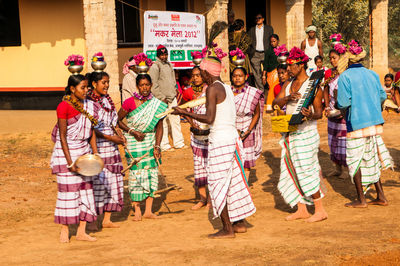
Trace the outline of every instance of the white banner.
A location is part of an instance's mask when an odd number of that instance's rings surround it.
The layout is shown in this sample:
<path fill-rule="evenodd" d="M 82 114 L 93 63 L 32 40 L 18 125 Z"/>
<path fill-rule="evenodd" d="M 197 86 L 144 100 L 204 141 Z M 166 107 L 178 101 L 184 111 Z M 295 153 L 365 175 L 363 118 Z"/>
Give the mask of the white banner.
<path fill-rule="evenodd" d="M 144 14 L 144 41 L 143 50 L 152 60 L 156 60 L 156 49 L 159 44 L 164 45 L 168 50 L 169 56 L 169 60 L 176 69 L 192 68 L 194 65 L 192 62 L 191 51 L 199 51 L 205 47 L 205 19 L 203 15 L 191 13 L 183 12 L 155 11 L 146 11 Z"/>

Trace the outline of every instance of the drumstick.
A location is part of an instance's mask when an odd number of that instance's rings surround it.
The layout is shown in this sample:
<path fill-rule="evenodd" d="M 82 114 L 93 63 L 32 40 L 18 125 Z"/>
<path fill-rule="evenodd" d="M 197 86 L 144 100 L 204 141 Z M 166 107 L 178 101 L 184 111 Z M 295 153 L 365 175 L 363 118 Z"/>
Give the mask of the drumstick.
<path fill-rule="evenodd" d="M 206 103 L 206 97 L 203 97 L 187 102 L 186 103 L 179 106 L 178 107 L 182 109 L 188 108 L 192 108 Z M 174 111 L 174 109 L 170 108 L 164 112 L 157 115 L 156 114 L 156 118 L 160 119 L 168 115 Z"/>

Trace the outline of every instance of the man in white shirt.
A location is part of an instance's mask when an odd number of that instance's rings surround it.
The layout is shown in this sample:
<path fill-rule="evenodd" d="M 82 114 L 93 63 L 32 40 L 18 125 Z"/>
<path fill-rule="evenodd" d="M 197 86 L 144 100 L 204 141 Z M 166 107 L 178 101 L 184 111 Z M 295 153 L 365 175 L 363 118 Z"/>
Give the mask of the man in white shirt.
<path fill-rule="evenodd" d="M 307 65 L 308 69 L 307 68 L 308 73 L 310 73 L 314 71 L 317 67 L 314 60 L 316 56 L 320 56 L 323 57 L 322 42 L 317 38 L 316 37 L 316 32 L 317 28 L 313 25 L 309 25 L 306 29 L 306 32 L 308 36 L 305 40 L 302 41 L 301 46 L 301 50 L 303 50 L 307 56 L 311 59 L 308 63 Z"/>
<path fill-rule="evenodd" d="M 274 33 L 273 28 L 269 25 L 264 25 L 264 18 L 262 14 L 256 14 L 256 26 L 252 27 L 249 32 L 249 35 L 252 40 L 251 48 L 249 52 L 250 59 L 255 79 L 255 84 L 258 89 L 264 90 L 264 86 L 263 86 L 261 77 L 262 77 L 261 65 L 262 65 L 264 58 L 264 52 L 269 48 L 270 42 L 270 36 Z"/>

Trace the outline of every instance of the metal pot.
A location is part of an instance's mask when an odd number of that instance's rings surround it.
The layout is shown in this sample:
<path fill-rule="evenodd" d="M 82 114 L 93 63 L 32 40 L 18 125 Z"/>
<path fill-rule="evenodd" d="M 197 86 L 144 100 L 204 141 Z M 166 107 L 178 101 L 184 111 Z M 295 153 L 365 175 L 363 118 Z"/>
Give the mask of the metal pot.
<path fill-rule="evenodd" d="M 288 57 L 287 55 L 279 55 L 277 58 L 278 63 L 282 64 L 286 64 L 286 61 Z"/>
<path fill-rule="evenodd" d="M 70 65 L 69 67 L 68 65 L 68 70 L 74 75 L 78 75 L 83 69 L 83 65 Z"/>
<path fill-rule="evenodd" d="M 97 72 L 101 72 L 106 68 L 107 64 L 105 61 L 100 61 L 98 60 L 94 62 L 92 61 L 91 63 L 91 67 Z"/>
<path fill-rule="evenodd" d="M 136 68 L 138 70 L 139 74 L 146 74 L 149 69 L 149 66 L 145 65 L 143 66 L 137 65 Z"/>
<path fill-rule="evenodd" d="M 197 66 L 202 62 L 202 58 L 194 58 L 193 57 L 192 62 Z"/>
<path fill-rule="evenodd" d="M 237 60 L 232 60 L 232 62 L 235 66 L 240 67 L 238 66 L 243 66 L 245 61 L 245 59 L 235 59 Z"/>

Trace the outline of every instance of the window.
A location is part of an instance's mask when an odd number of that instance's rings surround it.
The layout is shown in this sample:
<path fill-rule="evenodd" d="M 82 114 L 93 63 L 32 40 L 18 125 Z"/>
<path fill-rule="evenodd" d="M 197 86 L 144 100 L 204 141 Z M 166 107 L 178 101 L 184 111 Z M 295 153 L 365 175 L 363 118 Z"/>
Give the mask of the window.
<path fill-rule="evenodd" d="M 187 12 L 188 10 L 187 0 L 166 0 L 166 11 L 174 11 L 183 12 Z"/>
<path fill-rule="evenodd" d="M 19 11 L 18 0 L 0 0 L 0 46 L 20 46 L 21 44 L 20 22 L 19 17 Z"/>
<path fill-rule="evenodd" d="M 139 7 L 139 0 L 124 0 L 124 2 L 128 3 L 132 6 L 127 5 L 116 0 L 115 2 L 116 10 L 117 33 L 118 47 L 130 47 L 141 46 L 141 36 L 140 15 L 139 10 L 131 6 Z"/>

